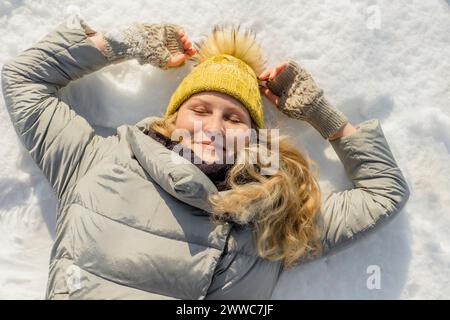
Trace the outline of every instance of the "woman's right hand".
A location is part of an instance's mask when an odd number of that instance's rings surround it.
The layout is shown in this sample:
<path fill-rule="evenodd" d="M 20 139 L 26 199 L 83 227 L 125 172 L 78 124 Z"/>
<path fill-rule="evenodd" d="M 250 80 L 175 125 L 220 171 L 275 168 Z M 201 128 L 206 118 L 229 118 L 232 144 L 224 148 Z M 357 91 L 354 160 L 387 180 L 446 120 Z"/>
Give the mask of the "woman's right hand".
<path fill-rule="evenodd" d="M 184 62 L 192 56 L 196 54 L 197 53 L 196 49 L 192 47 L 192 43 L 191 42 L 186 35 L 183 29 L 179 29 L 178 31 L 178 35 L 182 44 L 184 51 L 182 52 L 176 52 L 175 54 L 171 54 L 171 55 L 167 64 L 167 67 L 177 67 L 183 65 Z"/>
<path fill-rule="evenodd" d="M 105 45 L 105 54 L 108 60 L 113 62 L 136 58 L 141 65 L 146 64 L 150 64 L 161 69 L 165 70 L 171 67 L 182 66 L 185 60 L 195 53 L 181 26 L 171 23 L 146 23 L 136 22 L 124 27 L 118 26 L 104 33 Z"/>

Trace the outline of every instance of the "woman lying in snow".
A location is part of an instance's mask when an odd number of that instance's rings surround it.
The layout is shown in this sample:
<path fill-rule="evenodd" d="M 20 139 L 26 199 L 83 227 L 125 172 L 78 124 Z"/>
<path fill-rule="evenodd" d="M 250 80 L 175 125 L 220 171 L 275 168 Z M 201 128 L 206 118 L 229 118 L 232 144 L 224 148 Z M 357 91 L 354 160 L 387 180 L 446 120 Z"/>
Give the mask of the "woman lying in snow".
<path fill-rule="evenodd" d="M 342 113 L 332 106 L 307 71 L 292 59 L 264 71 L 261 50 L 251 32 L 216 26 L 211 35 L 194 49 L 180 26 L 168 23 L 154 24 L 135 23 L 129 27 L 102 33 L 94 31 L 81 18 L 75 26 L 63 23 L 33 46 L 5 64 L 2 70 L 3 93 L 9 113 L 19 136 L 57 194 L 58 204 L 56 238 L 52 249 L 46 298 L 53 299 L 269 299 L 282 270 L 324 255 L 371 229 L 400 210 L 409 198 L 409 189 L 388 145 L 378 120 L 367 120 L 354 128 Z M 183 66 L 187 59 L 194 61 L 195 65 L 173 94 L 163 116 L 146 118 L 134 125 L 121 125 L 114 136 L 104 137 L 96 135 L 92 127 L 59 98 L 59 90 L 70 82 L 107 66 L 130 59 L 164 69 Z M 261 92 L 281 111 L 290 117 L 310 123 L 333 147 L 354 185 L 353 189 L 322 196 L 310 160 L 289 143 L 287 136 L 279 136 L 278 150 L 269 150 L 279 156 L 278 170 L 271 174 L 263 174 L 264 165 L 258 161 L 236 162 L 256 150 L 244 132 L 264 130 Z M 198 139 L 174 138 L 175 129 L 181 129 Z M 181 145 L 192 152 L 188 160 L 173 149 Z M 244 139 L 246 145 L 238 151 L 234 142 Z M 235 163 L 222 163 L 224 155 L 233 157 Z"/>

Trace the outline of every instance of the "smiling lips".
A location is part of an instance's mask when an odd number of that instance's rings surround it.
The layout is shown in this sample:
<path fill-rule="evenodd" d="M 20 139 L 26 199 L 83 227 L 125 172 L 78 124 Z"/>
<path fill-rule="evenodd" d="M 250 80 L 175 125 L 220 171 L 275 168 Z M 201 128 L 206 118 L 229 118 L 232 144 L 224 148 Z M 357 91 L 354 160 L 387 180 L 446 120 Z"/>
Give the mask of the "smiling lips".
<path fill-rule="evenodd" d="M 221 147 L 219 146 L 218 146 L 212 143 L 212 141 L 202 141 L 201 144 L 207 149 L 213 150 L 217 148 L 217 149 Z M 222 148 L 225 152 L 225 148 L 223 147 Z"/>

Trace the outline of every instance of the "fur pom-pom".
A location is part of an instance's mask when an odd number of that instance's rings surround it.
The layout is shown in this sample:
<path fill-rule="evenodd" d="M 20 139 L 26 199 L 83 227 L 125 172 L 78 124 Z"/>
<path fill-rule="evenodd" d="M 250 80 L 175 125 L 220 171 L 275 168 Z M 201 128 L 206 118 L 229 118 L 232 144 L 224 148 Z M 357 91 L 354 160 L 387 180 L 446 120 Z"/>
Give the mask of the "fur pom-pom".
<path fill-rule="evenodd" d="M 263 54 L 262 49 L 256 40 L 256 34 L 252 29 L 243 30 L 240 25 L 215 24 L 210 34 L 198 42 L 194 42 L 194 46 L 198 53 L 189 59 L 194 62 L 194 66 L 196 66 L 210 57 L 220 54 L 228 54 L 242 60 L 252 68 L 254 72 L 258 75 L 264 71 L 264 67 L 267 61 L 263 59 Z"/>

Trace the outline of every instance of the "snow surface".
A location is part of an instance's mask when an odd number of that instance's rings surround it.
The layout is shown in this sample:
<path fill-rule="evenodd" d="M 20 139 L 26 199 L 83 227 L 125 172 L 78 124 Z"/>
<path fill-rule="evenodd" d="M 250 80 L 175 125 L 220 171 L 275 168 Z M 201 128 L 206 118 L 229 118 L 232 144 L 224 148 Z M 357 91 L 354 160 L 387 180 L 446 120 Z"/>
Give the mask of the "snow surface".
<path fill-rule="evenodd" d="M 450 298 L 450 63 L 450 1 L 439 0 L 427 1 L 368 1 L 335 0 L 312 1 L 192 1 L 181 7 L 179 1 L 73 1 L 11 0 L 0 2 L 0 27 L 1 33 L 0 64 L 32 45 L 63 20 L 77 11 L 95 30 L 104 30 L 118 24 L 136 21 L 176 23 L 182 25 L 191 40 L 195 41 L 210 31 L 214 23 L 240 23 L 255 30 L 271 66 L 289 58 L 299 61 L 310 71 L 332 101 L 356 124 L 372 118 L 379 119 L 392 150 L 411 187 L 411 197 L 404 210 L 388 223 L 338 253 L 299 267 L 282 275 L 274 293 L 273 299 L 343 299 L 350 298 L 373 299 L 419 299 Z M 0 126 L 0 299 L 44 299 L 51 245 L 54 237 L 56 200 L 48 183 L 19 142 L 1 98 Z M 132 61 L 108 67 L 71 84 L 63 91 L 66 100 L 104 135 L 123 123 L 134 123 L 146 116 L 160 114 L 176 86 L 189 71 L 190 65 L 177 70 L 164 71 Z M 284 133 L 292 134 L 299 146 L 321 165 L 320 183 L 325 192 L 347 189 L 351 186 L 338 159 L 330 145 L 308 125 L 288 118 L 278 111 L 264 98 L 267 125 L 279 125 Z M 381 289 L 367 289 L 368 268 L 373 265 L 380 267 Z"/>

